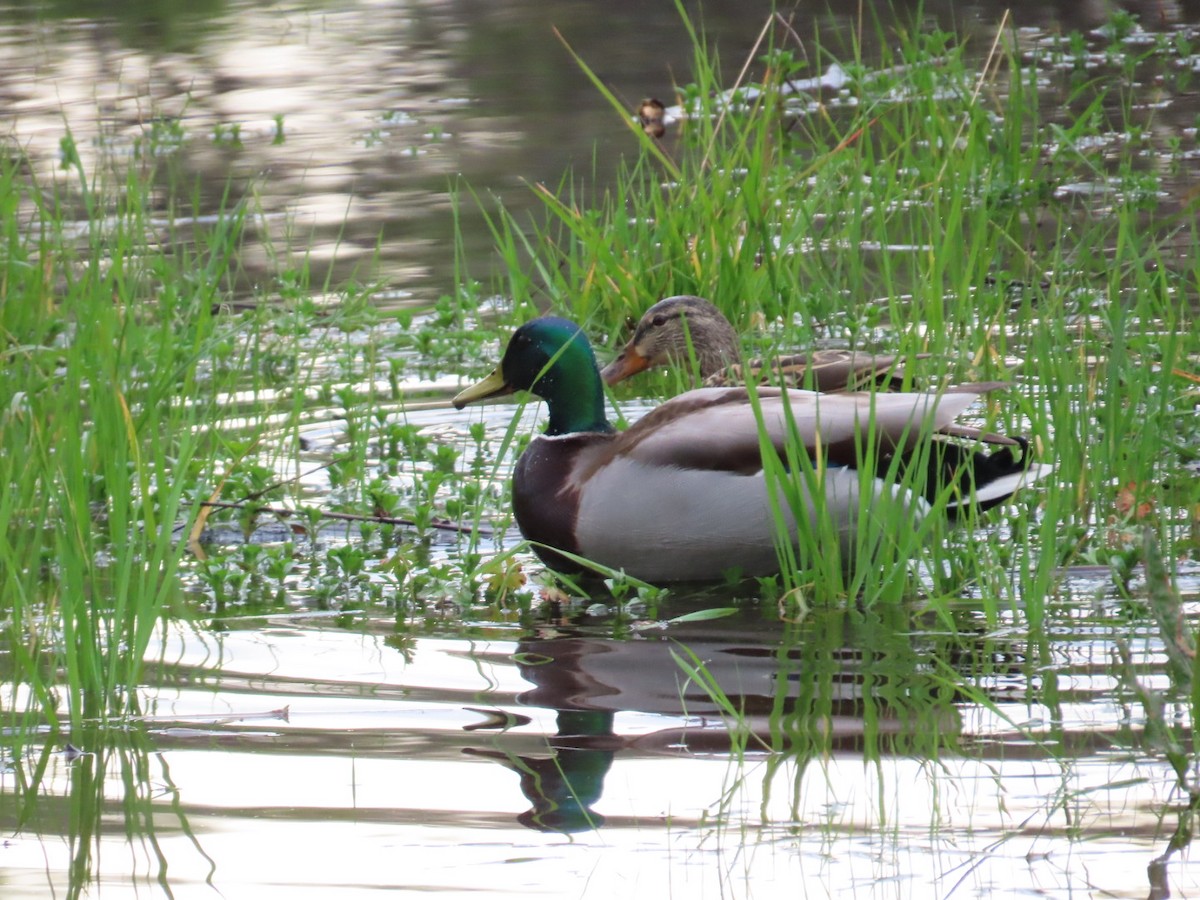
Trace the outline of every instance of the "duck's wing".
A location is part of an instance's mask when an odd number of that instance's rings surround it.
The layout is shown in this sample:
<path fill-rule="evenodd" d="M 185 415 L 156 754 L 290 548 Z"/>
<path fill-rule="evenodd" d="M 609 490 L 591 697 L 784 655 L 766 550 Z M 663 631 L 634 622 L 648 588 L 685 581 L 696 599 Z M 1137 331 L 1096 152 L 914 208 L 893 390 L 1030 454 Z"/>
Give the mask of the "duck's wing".
<path fill-rule="evenodd" d="M 805 354 L 797 354 L 752 361 L 744 366 L 739 364 L 720 371 L 707 379 L 704 385 L 712 387 L 730 386 L 750 380 L 771 384 L 784 383 L 825 393 L 867 390 L 901 391 L 905 380 L 904 362 L 929 357 L 929 353 L 902 356 L 873 354 L 841 349 L 824 349 Z"/>
<path fill-rule="evenodd" d="M 884 446 L 903 446 L 939 431 L 982 438 L 981 434 L 952 423 L 982 393 L 1002 385 L 991 383 L 956 387 L 941 393 L 851 393 L 830 395 L 807 391 L 760 388 L 755 393 L 758 400 L 751 400 L 750 391 L 741 388 L 699 389 L 681 395 L 658 407 L 609 444 L 606 455 L 622 456 L 650 466 L 723 470 L 750 473 L 761 469 L 760 425 L 777 452 L 784 453 L 787 443 L 802 444 L 811 454 L 819 451 L 834 463 L 855 464 L 859 435 L 871 434 Z"/>
<path fill-rule="evenodd" d="M 815 351 L 805 356 L 787 356 L 774 361 L 772 367 L 778 374 L 801 386 L 824 392 L 858 391 L 873 387 L 891 391 L 900 391 L 905 379 L 903 360 L 927 358 L 928 354 L 921 354 L 905 357 L 872 354 L 846 350 L 827 349 Z"/>

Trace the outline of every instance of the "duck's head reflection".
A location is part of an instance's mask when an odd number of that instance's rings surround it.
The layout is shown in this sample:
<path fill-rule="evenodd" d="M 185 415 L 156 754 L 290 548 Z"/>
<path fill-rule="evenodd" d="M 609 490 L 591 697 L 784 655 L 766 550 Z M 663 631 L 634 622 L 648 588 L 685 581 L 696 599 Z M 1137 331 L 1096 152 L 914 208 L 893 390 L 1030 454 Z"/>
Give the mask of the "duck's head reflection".
<path fill-rule="evenodd" d="M 551 756 L 535 757 L 489 749 L 469 748 L 465 752 L 495 760 L 519 775 L 521 791 L 533 806 L 516 818 L 525 827 L 544 832 L 572 833 L 599 828 L 604 822 L 604 817 L 591 808 L 601 797 L 605 778 L 614 758 L 617 739 L 612 730 L 613 714 L 606 712 L 559 710 L 557 716 L 557 733 L 546 740 Z"/>

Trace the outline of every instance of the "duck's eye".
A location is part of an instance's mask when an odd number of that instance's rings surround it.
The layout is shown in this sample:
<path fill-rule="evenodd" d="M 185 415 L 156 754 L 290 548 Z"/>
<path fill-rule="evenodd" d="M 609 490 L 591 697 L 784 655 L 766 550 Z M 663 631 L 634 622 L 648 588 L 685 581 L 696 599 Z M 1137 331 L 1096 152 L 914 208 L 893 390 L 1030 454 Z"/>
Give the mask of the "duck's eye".
<path fill-rule="evenodd" d="M 652 321 L 652 325 L 656 328 L 662 327 L 666 321 L 666 315 L 658 314 L 653 317 Z"/>

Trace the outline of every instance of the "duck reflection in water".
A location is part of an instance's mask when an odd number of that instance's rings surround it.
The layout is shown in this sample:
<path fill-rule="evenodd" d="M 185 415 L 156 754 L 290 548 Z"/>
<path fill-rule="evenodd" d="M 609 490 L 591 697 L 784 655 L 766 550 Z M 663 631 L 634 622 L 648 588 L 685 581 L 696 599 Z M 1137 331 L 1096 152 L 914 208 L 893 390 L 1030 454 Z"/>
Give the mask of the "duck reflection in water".
<path fill-rule="evenodd" d="M 556 709 L 556 734 L 547 737 L 548 756 L 528 756 L 496 749 L 466 748 L 463 752 L 495 760 L 520 775 L 520 788 L 533 807 L 517 816 L 522 826 L 545 832 L 572 833 L 599 828 L 606 820 L 591 808 L 602 796 L 604 779 L 623 740 L 613 732 L 614 710 L 596 708 L 593 696 L 614 694 L 614 688 L 595 682 L 583 660 L 587 656 L 604 652 L 607 641 L 572 638 L 521 641 L 513 658 L 523 678 L 536 687 L 517 696 L 520 706 Z"/>
<path fill-rule="evenodd" d="M 962 724 L 955 704 L 960 698 L 927 668 L 931 651 L 974 668 L 979 664 L 943 648 L 926 647 L 908 612 L 894 608 L 882 616 L 842 611 L 813 617 L 800 634 L 766 633 L 762 620 L 698 622 L 672 630 L 672 639 L 640 638 L 616 640 L 548 630 L 519 642 L 512 654 L 491 658 L 494 663 L 515 665 L 532 688 L 497 704 L 556 711 L 556 732 L 541 737 L 521 730 L 533 720 L 512 712 L 500 712 L 497 719 L 472 726 L 469 730 L 493 732 L 491 746 L 467 747 L 463 752 L 497 761 L 520 776 L 520 788 L 532 807 L 517 818 L 522 825 L 539 831 L 569 833 L 599 828 L 606 818 L 594 810 L 618 751 L 653 757 L 726 753 L 734 747 L 780 751 L 801 764 L 836 753 L 860 754 L 869 759 L 894 754 L 935 756 L 958 747 Z M 625 736 L 614 732 L 614 716 L 622 711 L 665 716 L 663 729 Z M 718 699 L 687 675 L 679 661 L 693 655 L 725 696 Z M 728 720 L 726 702 L 741 713 L 736 728 Z"/>
<path fill-rule="evenodd" d="M 558 710 L 557 715 L 557 733 L 547 738 L 548 757 L 534 757 L 490 749 L 466 748 L 464 752 L 495 760 L 520 775 L 520 789 L 533 807 L 517 816 L 517 821 L 527 828 L 545 832 L 572 833 L 599 828 L 606 820 L 591 808 L 601 797 L 605 778 L 612 764 L 620 739 L 612 732 L 614 713 L 576 710 Z"/>

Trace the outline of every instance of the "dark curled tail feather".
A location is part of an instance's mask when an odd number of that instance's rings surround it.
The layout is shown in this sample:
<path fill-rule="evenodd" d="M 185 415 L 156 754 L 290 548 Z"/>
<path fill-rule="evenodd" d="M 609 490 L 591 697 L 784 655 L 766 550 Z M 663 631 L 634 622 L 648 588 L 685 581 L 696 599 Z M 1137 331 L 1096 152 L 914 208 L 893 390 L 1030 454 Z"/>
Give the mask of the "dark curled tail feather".
<path fill-rule="evenodd" d="M 928 450 L 902 461 L 905 468 L 922 462 L 926 468 L 922 492 L 926 500 L 933 503 L 951 487 L 945 514 L 952 520 L 968 508 L 980 511 L 988 510 L 1004 502 L 1015 490 L 1015 482 L 1011 489 L 989 492 L 984 489 L 1005 478 L 1019 475 L 1027 470 L 1032 460 L 1027 438 L 1021 437 L 1010 438 L 1013 443 L 988 452 L 950 440 L 935 440 Z M 890 457 L 879 460 L 876 473 L 885 478 L 891 462 Z"/>

